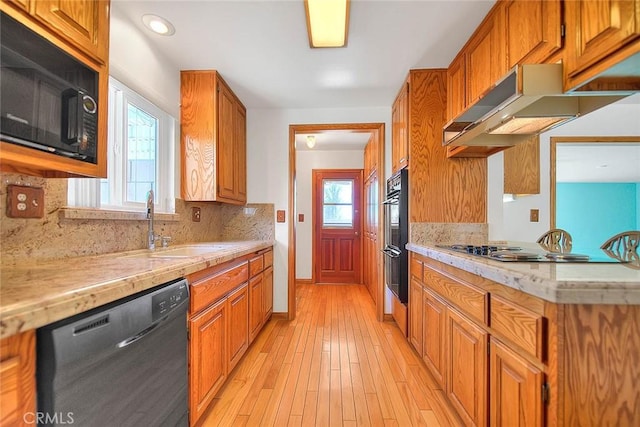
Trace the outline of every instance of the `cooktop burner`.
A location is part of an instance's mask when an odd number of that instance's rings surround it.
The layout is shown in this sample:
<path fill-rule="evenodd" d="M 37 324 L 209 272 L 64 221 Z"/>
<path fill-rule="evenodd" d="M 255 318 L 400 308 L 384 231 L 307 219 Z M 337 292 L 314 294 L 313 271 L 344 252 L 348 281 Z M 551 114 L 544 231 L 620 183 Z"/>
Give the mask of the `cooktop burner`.
<path fill-rule="evenodd" d="M 601 257 L 592 257 L 588 255 L 573 253 L 558 253 L 539 251 L 529 249 L 525 250 L 521 247 L 504 245 L 477 245 L 456 244 L 452 245 L 437 245 L 440 247 L 458 252 L 474 255 L 499 261 L 510 262 L 542 262 L 565 263 L 613 263 L 620 262 L 619 260 L 605 256 Z"/>

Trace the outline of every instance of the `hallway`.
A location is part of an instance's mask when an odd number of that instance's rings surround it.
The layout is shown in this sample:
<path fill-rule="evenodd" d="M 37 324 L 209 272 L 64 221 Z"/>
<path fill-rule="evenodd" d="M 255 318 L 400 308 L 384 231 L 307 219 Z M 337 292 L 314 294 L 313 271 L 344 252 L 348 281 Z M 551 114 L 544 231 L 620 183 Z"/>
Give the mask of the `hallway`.
<path fill-rule="evenodd" d="M 308 425 L 327 426 L 446 426 L 459 424 L 446 402 L 444 395 L 394 323 L 376 321 L 373 303 L 364 285 L 297 285 L 298 315 L 294 321 L 272 319 L 264 328 L 217 396 L 208 413 L 204 414 L 202 426 L 286 426 Z"/>

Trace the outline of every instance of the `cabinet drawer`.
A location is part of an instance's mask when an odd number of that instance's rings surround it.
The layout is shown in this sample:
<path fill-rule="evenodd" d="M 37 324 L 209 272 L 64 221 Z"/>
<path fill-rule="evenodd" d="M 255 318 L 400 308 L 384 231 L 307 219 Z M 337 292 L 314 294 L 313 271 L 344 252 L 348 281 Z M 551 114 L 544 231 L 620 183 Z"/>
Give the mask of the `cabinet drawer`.
<path fill-rule="evenodd" d="M 264 259 L 263 255 L 259 255 L 249 260 L 249 277 L 253 277 L 255 276 L 264 270 Z"/>
<path fill-rule="evenodd" d="M 241 284 L 248 281 L 249 276 L 248 274 L 249 270 L 247 262 L 242 263 L 191 284 L 190 314 L 193 315 L 225 295 Z"/>
<path fill-rule="evenodd" d="M 455 281 L 425 266 L 423 276 L 423 284 L 427 287 L 432 289 L 437 294 L 453 303 L 465 313 L 483 323 L 487 320 L 487 306 L 488 296 L 487 292 L 467 284 Z"/>
<path fill-rule="evenodd" d="M 530 311 L 527 309 L 498 296 L 491 294 L 491 304 L 490 325 L 493 329 L 537 358 L 544 361 L 545 318 L 541 315 Z"/>
<path fill-rule="evenodd" d="M 265 269 L 273 265 L 273 250 L 269 250 L 263 254 L 264 258 L 264 267 Z"/>

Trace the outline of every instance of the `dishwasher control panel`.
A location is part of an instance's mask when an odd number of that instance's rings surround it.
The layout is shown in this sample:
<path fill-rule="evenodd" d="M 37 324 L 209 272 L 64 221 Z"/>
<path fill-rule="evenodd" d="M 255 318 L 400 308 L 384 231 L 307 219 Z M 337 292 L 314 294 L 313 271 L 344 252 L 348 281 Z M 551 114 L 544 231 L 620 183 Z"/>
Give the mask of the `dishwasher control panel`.
<path fill-rule="evenodd" d="M 187 302 L 189 297 L 188 283 L 184 278 L 160 291 L 152 296 L 152 318 L 154 322 L 159 319 L 165 316 L 174 309 L 183 303 Z"/>

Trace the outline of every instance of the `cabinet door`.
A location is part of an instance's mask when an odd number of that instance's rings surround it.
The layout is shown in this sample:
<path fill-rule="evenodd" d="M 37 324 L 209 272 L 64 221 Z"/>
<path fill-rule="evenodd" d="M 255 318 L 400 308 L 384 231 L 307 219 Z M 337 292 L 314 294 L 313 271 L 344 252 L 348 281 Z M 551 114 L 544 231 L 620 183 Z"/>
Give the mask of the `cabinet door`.
<path fill-rule="evenodd" d="M 409 290 L 409 339 L 415 350 L 422 356 L 423 352 L 423 287 L 421 282 L 412 275 L 411 276 Z"/>
<path fill-rule="evenodd" d="M 565 2 L 565 9 L 567 28 L 566 70 L 569 76 L 573 77 L 613 53 L 620 48 L 640 36 L 640 0 L 613 0 L 609 1 L 578 0 Z"/>
<path fill-rule="evenodd" d="M 476 426 L 487 426 L 487 356 L 488 334 L 470 320 L 452 308 L 447 308 L 447 333 L 447 368 L 446 389 L 448 397 L 460 416 L 467 425 Z"/>
<path fill-rule="evenodd" d="M 470 41 L 466 55 L 467 105 L 471 105 L 484 96 L 487 91 L 506 73 L 507 69 L 504 57 L 504 40 L 502 20 L 503 11 L 500 2 L 483 22 Z"/>
<path fill-rule="evenodd" d="M 526 141 L 518 144 L 505 150 L 503 155 L 504 173 L 504 194 L 540 194 L 540 156 L 539 135 L 534 135 Z"/>
<path fill-rule="evenodd" d="M 107 63 L 109 39 L 109 1 L 101 0 L 39 0 L 34 2 L 34 14 L 47 24 L 64 38 L 103 63 Z"/>
<path fill-rule="evenodd" d="M 242 204 L 246 203 L 247 197 L 247 182 L 246 178 L 247 174 L 246 147 L 246 112 L 243 106 L 236 101 L 234 119 L 234 142 L 236 157 L 235 161 L 236 165 L 234 169 L 236 185 L 235 192 L 235 199 Z"/>
<path fill-rule="evenodd" d="M 428 289 L 424 289 L 423 296 L 423 359 L 440 386 L 444 387 L 446 352 L 446 334 L 445 330 L 446 322 L 446 307 L 442 301 L 437 298 Z"/>
<path fill-rule="evenodd" d="M 215 394 L 224 383 L 227 375 L 227 344 L 226 333 L 227 323 L 227 302 L 226 298 L 212 306 L 190 321 L 189 365 L 190 415 L 190 424 L 194 425 L 213 399 Z"/>
<path fill-rule="evenodd" d="M 35 330 L 26 332 L 3 339 L 0 344 L 0 426 L 21 426 L 35 423 L 35 415 L 31 416 L 32 422 L 24 415 L 36 413 L 36 384 L 35 367 L 36 363 Z"/>
<path fill-rule="evenodd" d="M 263 302 L 264 322 L 266 323 L 269 319 L 272 314 L 273 310 L 273 268 L 268 266 L 263 273 L 264 286 L 263 291 Z"/>
<path fill-rule="evenodd" d="M 466 56 L 462 53 L 452 62 L 447 70 L 447 122 L 452 120 L 458 116 L 466 107 L 465 72 L 465 63 Z"/>
<path fill-rule="evenodd" d="M 236 110 L 235 100 L 229 88 L 218 79 L 218 128 L 217 133 L 218 137 L 217 142 L 217 192 L 219 197 L 230 200 L 235 200 L 237 196 L 236 181 L 236 171 L 237 166 L 236 153 L 234 138 L 234 133 L 235 127 L 234 118 Z"/>
<path fill-rule="evenodd" d="M 490 419 L 490 425 L 497 427 L 537 427 L 543 425 L 542 389 L 543 379 L 543 373 L 537 368 L 519 356 L 503 344 L 492 337 L 490 341 L 490 394 L 491 398 Z"/>
<path fill-rule="evenodd" d="M 263 275 L 260 274 L 250 279 L 249 286 L 249 328 L 250 342 L 252 342 L 259 332 L 264 322 L 263 303 L 264 281 Z"/>
<path fill-rule="evenodd" d="M 508 0 L 505 5 L 506 47 L 507 64 L 509 69 L 519 63 L 541 63 L 553 53 L 562 47 L 561 30 L 561 9 L 560 0 Z"/>
<path fill-rule="evenodd" d="M 3 0 L 6 2 L 11 4 L 15 7 L 24 11 L 28 12 L 29 10 L 30 1 L 28 0 Z"/>
<path fill-rule="evenodd" d="M 396 172 L 408 164 L 408 109 L 408 92 L 409 88 L 408 83 L 405 83 L 402 90 L 399 93 L 394 103 L 392 111 L 392 173 Z"/>
<path fill-rule="evenodd" d="M 248 348 L 249 342 L 249 299 L 248 284 L 246 283 L 229 295 L 227 299 L 228 319 L 229 317 L 227 336 L 228 334 L 228 371 L 231 372 Z"/>

